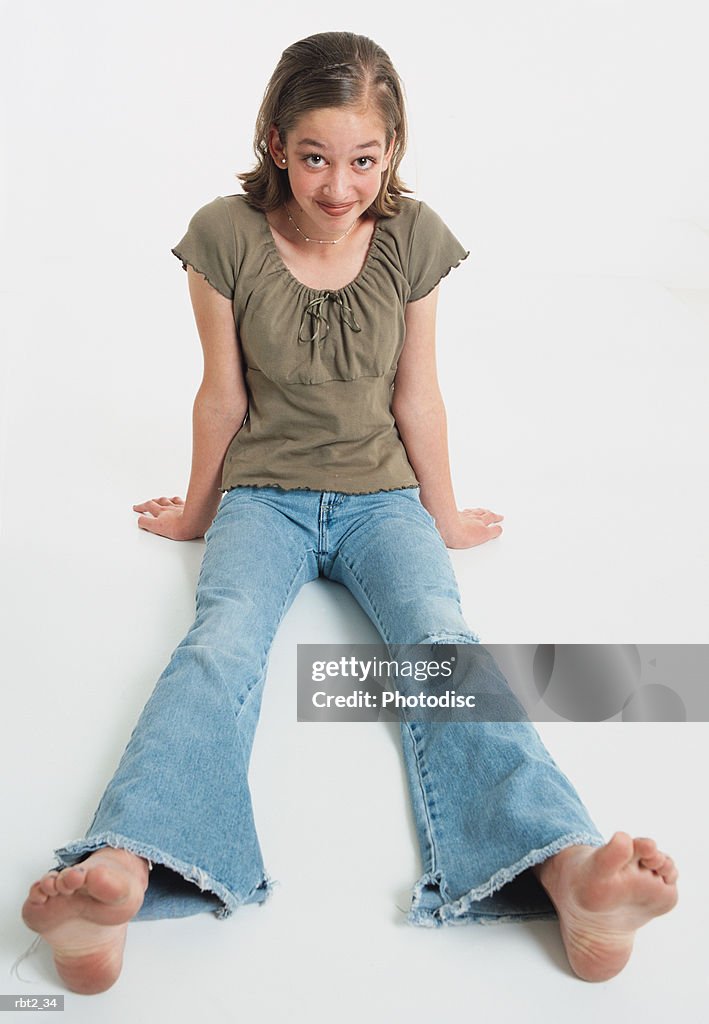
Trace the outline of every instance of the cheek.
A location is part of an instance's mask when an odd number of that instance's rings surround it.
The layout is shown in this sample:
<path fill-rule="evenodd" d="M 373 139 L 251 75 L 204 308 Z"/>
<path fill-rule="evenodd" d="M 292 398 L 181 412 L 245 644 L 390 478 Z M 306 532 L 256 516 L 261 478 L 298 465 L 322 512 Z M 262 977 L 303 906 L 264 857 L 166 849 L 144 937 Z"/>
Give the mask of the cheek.
<path fill-rule="evenodd" d="M 367 186 L 367 195 L 372 198 L 372 200 L 376 198 L 380 188 L 382 180 L 381 174 L 373 175 Z"/>
<path fill-rule="evenodd" d="M 302 196 L 308 195 L 312 191 L 313 181 L 308 175 L 298 170 L 291 170 L 289 177 L 290 186 L 294 194 L 298 194 Z"/>

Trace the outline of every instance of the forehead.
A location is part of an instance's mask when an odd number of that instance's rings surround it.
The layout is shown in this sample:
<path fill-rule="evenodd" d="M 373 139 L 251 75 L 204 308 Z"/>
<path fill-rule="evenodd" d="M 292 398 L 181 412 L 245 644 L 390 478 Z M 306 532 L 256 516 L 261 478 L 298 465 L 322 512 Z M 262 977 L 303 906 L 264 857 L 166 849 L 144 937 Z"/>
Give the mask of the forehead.
<path fill-rule="evenodd" d="M 291 134 L 292 141 L 297 144 L 303 139 L 314 140 L 328 148 L 351 148 L 377 140 L 383 145 L 385 140 L 385 128 L 380 115 L 374 108 L 360 109 L 344 107 L 326 108 L 307 111 L 298 118 Z"/>

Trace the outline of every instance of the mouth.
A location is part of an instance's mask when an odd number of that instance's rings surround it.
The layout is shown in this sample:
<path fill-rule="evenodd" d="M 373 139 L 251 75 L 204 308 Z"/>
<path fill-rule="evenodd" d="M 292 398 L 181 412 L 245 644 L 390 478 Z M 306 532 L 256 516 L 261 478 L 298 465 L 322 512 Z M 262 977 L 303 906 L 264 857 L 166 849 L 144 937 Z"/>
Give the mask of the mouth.
<path fill-rule="evenodd" d="M 334 205 L 316 201 L 318 206 L 328 215 L 334 217 L 339 217 L 349 212 L 356 204 L 353 202 L 348 204 Z"/>

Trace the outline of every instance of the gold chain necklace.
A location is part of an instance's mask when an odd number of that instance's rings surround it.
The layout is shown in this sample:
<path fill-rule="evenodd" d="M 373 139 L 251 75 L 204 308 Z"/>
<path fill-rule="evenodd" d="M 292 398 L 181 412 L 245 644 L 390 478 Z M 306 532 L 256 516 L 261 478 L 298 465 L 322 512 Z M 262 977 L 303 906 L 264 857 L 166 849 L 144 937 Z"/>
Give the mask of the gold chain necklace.
<path fill-rule="evenodd" d="M 291 216 L 286 204 L 284 202 L 284 205 L 289 221 L 294 227 L 298 233 L 302 235 L 306 242 L 315 242 L 319 244 L 337 244 L 348 236 L 359 219 L 359 215 L 355 220 L 341 237 L 335 240 L 322 240 L 312 239 L 303 233 Z"/>

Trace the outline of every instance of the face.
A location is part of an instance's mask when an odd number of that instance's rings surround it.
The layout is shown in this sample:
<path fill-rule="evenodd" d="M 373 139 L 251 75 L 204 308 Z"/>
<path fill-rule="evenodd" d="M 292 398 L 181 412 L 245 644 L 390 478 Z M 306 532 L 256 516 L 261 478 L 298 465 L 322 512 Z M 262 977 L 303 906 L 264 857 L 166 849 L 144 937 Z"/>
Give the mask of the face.
<path fill-rule="evenodd" d="M 300 117 L 282 145 L 276 129 L 272 126 L 269 140 L 271 154 L 277 167 L 287 169 L 293 200 L 299 209 L 299 227 L 318 238 L 337 237 L 373 203 L 379 192 L 383 175 L 389 166 L 395 140 L 385 152 L 385 129 L 380 116 L 371 108 L 365 111 L 348 108 L 325 108 L 307 112 Z"/>

